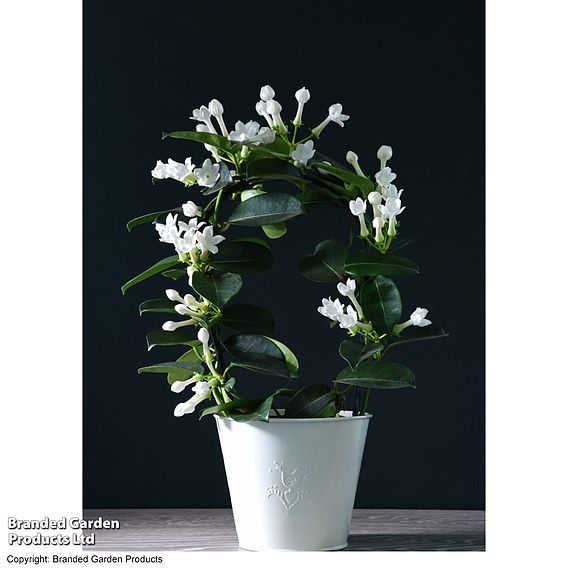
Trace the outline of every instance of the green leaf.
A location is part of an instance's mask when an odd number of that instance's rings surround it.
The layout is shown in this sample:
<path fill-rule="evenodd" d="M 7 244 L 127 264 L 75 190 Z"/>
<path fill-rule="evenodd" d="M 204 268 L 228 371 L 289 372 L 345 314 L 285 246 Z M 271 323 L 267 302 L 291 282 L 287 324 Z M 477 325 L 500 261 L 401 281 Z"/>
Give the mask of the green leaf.
<path fill-rule="evenodd" d="M 203 189 L 202 192 L 203 195 L 209 195 L 214 194 L 218 192 L 222 189 L 227 186 L 232 182 L 232 178 L 229 169 L 225 163 L 221 161 L 219 175 L 219 179 L 213 187 Z"/>
<path fill-rule="evenodd" d="M 363 350 L 364 350 L 365 346 L 359 343 L 353 341 L 347 340 L 343 340 L 339 347 L 339 353 L 344 360 L 348 363 L 351 369 L 355 368 L 359 362 L 359 359 Z"/>
<path fill-rule="evenodd" d="M 375 252 L 358 252 L 347 257 L 345 261 L 345 271 L 350 274 L 361 276 L 375 276 L 377 275 L 390 276 L 414 275 L 419 273 L 418 267 L 410 260 L 390 255 L 386 255 Z"/>
<path fill-rule="evenodd" d="M 290 375 L 292 378 L 296 378 L 298 376 L 299 368 L 299 362 L 297 358 L 293 352 L 286 345 L 279 341 L 271 337 L 265 337 L 279 348 L 282 354 L 289 369 Z"/>
<path fill-rule="evenodd" d="M 201 359 L 196 351 L 197 348 L 201 348 L 200 341 L 198 346 L 194 345 L 193 348 L 188 351 L 179 357 L 175 362 L 188 363 L 192 363 L 201 365 Z M 172 372 L 168 373 L 167 380 L 170 385 L 177 381 L 181 381 L 186 380 L 193 376 L 194 371 L 190 370 L 182 371 L 177 369 Z"/>
<path fill-rule="evenodd" d="M 265 243 L 261 244 L 248 241 L 235 240 L 223 242 L 219 248 L 219 252 L 209 259 L 209 265 L 219 271 L 243 274 L 267 270 L 273 265 L 273 258 L 269 247 L 268 249 Z"/>
<path fill-rule="evenodd" d="M 288 162 L 278 159 L 266 158 L 268 159 L 260 159 L 249 162 L 246 172 L 247 180 L 251 180 L 256 179 L 265 181 L 270 180 L 276 180 L 287 181 L 297 185 L 303 185 L 305 182 L 299 169 Z"/>
<path fill-rule="evenodd" d="M 370 358 L 377 353 L 383 351 L 385 347 L 381 342 L 375 342 L 377 343 L 372 343 L 364 348 L 360 354 L 357 364 L 358 364 L 365 360 Z"/>
<path fill-rule="evenodd" d="M 267 225 L 263 225 L 262 229 L 267 237 L 271 239 L 277 239 L 281 237 L 286 234 L 287 230 L 287 225 L 283 222 L 274 224 Z"/>
<path fill-rule="evenodd" d="M 242 414 L 231 413 L 230 416 L 234 421 L 241 422 L 258 421 L 269 422 L 270 411 L 272 407 L 273 403 L 273 396 L 270 396 L 262 402 L 255 408 L 249 412 Z"/>
<path fill-rule="evenodd" d="M 302 389 L 295 394 L 288 403 L 285 409 L 285 417 L 298 418 L 311 418 L 322 411 L 332 402 L 336 399 L 336 394 L 332 392 L 329 386 L 321 384 L 313 384 Z"/>
<path fill-rule="evenodd" d="M 235 366 L 259 373 L 278 376 L 286 378 L 290 378 L 290 373 L 287 363 L 281 359 L 261 353 L 250 352 L 246 353 L 243 352 L 235 355 L 231 364 Z"/>
<path fill-rule="evenodd" d="M 394 336 L 390 340 L 388 346 L 390 347 L 410 342 L 421 341 L 448 337 L 449 334 L 439 327 L 432 324 L 424 327 L 411 326 L 403 330 L 398 337 Z"/>
<path fill-rule="evenodd" d="M 385 362 L 381 361 L 366 360 L 359 364 L 355 369 L 347 368 L 340 372 L 335 381 L 340 383 L 345 384 L 378 389 L 392 389 L 410 387 L 415 387 L 415 377 L 411 370 L 401 364 L 389 361 Z"/>
<path fill-rule="evenodd" d="M 326 406 L 320 411 L 314 415 L 314 418 L 331 418 L 335 417 L 337 413 L 336 403 L 335 399 Z"/>
<path fill-rule="evenodd" d="M 191 362 L 181 362 L 177 361 L 175 362 L 171 362 L 159 363 L 138 369 L 138 373 L 159 373 L 174 374 L 179 371 L 181 373 L 191 372 L 192 374 L 196 372 L 203 372 L 203 367 L 199 364 Z"/>
<path fill-rule="evenodd" d="M 129 220 L 126 225 L 127 229 L 129 232 L 135 227 L 143 224 L 150 223 L 157 221 L 161 218 L 165 217 L 169 213 L 181 213 L 182 209 L 180 208 L 174 208 L 176 209 L 154 212 L 145 214 L 136 218 Z"/>
<path fill-rule="evenodd" d="M 344 168 L 327 164 L 323 162 L 311 162 L 310 167 L 312 170 L 317 169 L 321 169 L 330 173 L 348 184 L 353 184 L 360 188 L 366 192 L 374 191 L 374 184 L 369 179 L 358 175 Z"/>
<path fill-rule="evenodd" d="M 261 401 L 261 399 L 238 399 L 230 402 L 212 406 L 208 407 L 201 411 L 200 415 L 200 419 L 207 415 L 215 414 L 232 410 L 239 409 L 248 409 L 256 407 Z"/>
<path fill-rule="evenodd" d="M 345 259 L 347 254 L 347 247 L 338 241 L 332 240 L 325 240 L 318 244 L 313 254 L 305 257 L 300 262 L 299 269 L 303 276 L 313 281 L 320 282 L 337 282 L 341 281 L 343 276 Z"/>
<path fill-rule="evenodd" d="M 372 322 L 375 329 L 381 331 L 389 332 L 396 323 L 398 323 L 402 313 L 402 303 L 399 291 L 393 281 L 383 276 L 378 276 L 364 283 L 361 289 L 360 300 L 366 319 Z"/>
<path fill-rule="evenodd" d="M 154 346 L 193 345 L 196 340 L 192 340 L 183 334 L 175 331 L 161 331 L 153 331 L 147 334 L 146 338 L 149 352 Z"/>
<path fill-rule="evenodd" d="M 306 211 L 311 211 L 316 208 L 327 204 L 332 200 L 325 192 L 320 190 L 311 188 L 301 192 L 297 197 L 302 203 Z"/>
<path fill-rule="evenodd" d="M 194 141 L 213 146 L 226 151 L 230 151 L 232 146 L 230 141 L 225 137 L 210 133 L 193 131 L 175 131 L 168 133 L 164 132 L 162 135 L 162 139 L 168 138 L 182 139 Z"/>
<path fill-rule="evenodd" d="M 217 275 L 206 275 L 200 272 L 195 272 L 192 279 L 192 286 L 196 292 L 220 308 L 238 293 L 242 286 L 242 279 L 238 274 L 228 273 Z"/>
<path fill-rule="evenodd" d="M 232 304 L 225 308 L 222 315 L 221 324 L 235 330 L 250 334 L 267 335 L 272 334 L 274 327 L 274 317 L 265 309 L 255 305 L 245 304 Z"/>
<path fill-rule="evenodd" d="M 168 299 L 153 299 L 142 302 L 139 306 L 139 315 L 148 312 L 173 313 L 177 313 L 174 307 L 176 303 L 171 301 Z"/>
<path fill-rule="evenodd" d="M 246 334 L 236 334 L 231 336 L 224 341 L 225 348 L 233 355 L 238 355 L 244 353 L 257 353 L 267 355 L 285 361 L 285 357 L 282 351 L 271 338 L 266 337 L 262 335 Z"/>
<path fill-rule="evenodd" d="M 174 255 L 163 259 L 127 282 L 121 287 L 122 295 L 131 287 L 145 280 L 150 277 L 176 265 L 180 263 L 178 255 Z"/>
<path fill-rule="evenodd" d="M 405 247 L 411 243 L 414 240 L 410 237 L 401 238 L 397 237 L 391 243 L 388 250 L 389 253 L 393 253 Z"/>
<path fill-rule="evenodd" d="M 304 214 L 304 210 L 300 201 L 292 195 L 281 193 L 266 193 L 251 198 L 241 203 L 234 209 L 229 218 L 228 222 L 236 225 L 249 226 L 259 226 L 278 223 L 292 218 Z"/>
<path fill-rule="evenodd" d="M 183 269 L 171 269 L 162 272 L 161 275 L 171 279 L 175 281 L 179 278 L 185 276 L 187 276 L 187 271 Z"/>

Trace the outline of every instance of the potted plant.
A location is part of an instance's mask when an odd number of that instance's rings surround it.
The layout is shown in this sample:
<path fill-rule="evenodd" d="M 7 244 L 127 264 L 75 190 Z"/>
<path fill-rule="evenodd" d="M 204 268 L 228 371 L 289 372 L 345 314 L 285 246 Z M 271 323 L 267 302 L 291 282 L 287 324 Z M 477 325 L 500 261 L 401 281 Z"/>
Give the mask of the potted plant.
<path fill-rule="evenodd" d="M 177 359 L 140 368 L 138 373 L 164 373 L 174 393 L 194 392 L 173 409 L 179 418 L 200 408 L 200 416 L 213 415 L 217 422 L 240 546 L 247 549 L 328 550 L 345 548 L 370 414 L 366 411 L 371 390 L 415 387 L 415 376 L 409 368 L 386 357 L 398 344 L 446 336 L 443 330 L 431 324 L 423 307 L 403 315 L 401 298 L 393 278 L 418 274 L 417 265 L 397 253 L 410 241 L 398 235 L 402 191 L 393 184 L 396 176 L 388 164 L 393 149 L 381 145 L 377 154 L 380 164 L 373 180 L 364 174 L 354 151 L 347 152 L 348 167 L 317 151 L 317 140 L 332 122 L 342 127 L 349 118 L 338 103 L 331 105 L 327 115 L 314 129 L 302 129 L 304 106 L 311 97 L 306 87 L 295 92 L 298 105 L 294 120 L 286 124 L 271 86 L 262 87 L 256 109 L 265 126 L 256 121 L 238 122 L 230 129 L 225 123 L 223 105 L 216 99 L 192 112 L 197 129 L 164 133 L 164 137 L 202 143 L 209 155 L 197 165 L 193 159 L 158 161 L 151 173 L 154 182 L 171 178 L 191 191 L 191 199 L 183 198 L 184 204 L 137 217 L 127 224 L 128 230 L 152 222 L 161 242 L 176 250 L 122 286 L 122 292 L 150 277 L 160 275 L 174 280 L 162 298 L 146 300 L 139 307 L 140 313 L 161 312 L 178 316 L 147 335 L 148 348 L 179 345 L 184 351 Z M 299 263 L 300 272 L 311 281 L 336 285 L 337 297 L 324 298 L 317 311 L 346 334 L 338 349 L 347 366 L 328 384 L 296 385 L 300 364 L 289 346 L 273 337 L 274 317 L 263 307 L 234 301 L 248 273 L 267 270 L 274 264 L 268 239 L 284 238 L 290 221 L 328 203 L 345 208 L 346 242 L 324 240 Z M 289 381 L 266 398 L 244 398 L 239 395 L 237 380 L 239 370 L 272 375 Z M 251 227 L 251 237 L 231 238 L 232 226 Z M 287 182 L 290 192 L 274 191 L 272 182 Z"/>

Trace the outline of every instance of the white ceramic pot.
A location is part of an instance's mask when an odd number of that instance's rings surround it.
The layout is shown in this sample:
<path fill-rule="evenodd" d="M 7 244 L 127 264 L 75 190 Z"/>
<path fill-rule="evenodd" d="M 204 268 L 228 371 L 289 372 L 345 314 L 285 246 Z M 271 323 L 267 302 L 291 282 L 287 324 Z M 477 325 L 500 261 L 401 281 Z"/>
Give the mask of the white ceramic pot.
<path fill-rule="evenodd" d="M 351 517 L 370 415 L 329 418 L 299 419 L 271 418 L 269 422 L 239 422 L 215 415 L 221 445 L 240 547 L 249 550 L 338 550 L 346 547 Z"/>

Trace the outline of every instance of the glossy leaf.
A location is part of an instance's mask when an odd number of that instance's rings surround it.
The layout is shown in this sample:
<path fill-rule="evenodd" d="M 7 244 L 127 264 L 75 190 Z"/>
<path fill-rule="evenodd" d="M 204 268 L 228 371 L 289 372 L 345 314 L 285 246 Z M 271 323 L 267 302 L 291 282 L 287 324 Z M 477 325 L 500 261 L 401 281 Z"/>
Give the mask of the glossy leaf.
<path fill-rule="evenodd" d="M 299 269 L 303 276 L 313 281 L 320 282 L 338 282 L 342 280 L 344 271 L 344 265 L 347 252 L 347 247 L 338 241 L 332 240 L 325 240 L 318 244 L 313 254 L 305 257 L 300 262 Z"/>
<path fill-rule="evenodd" d="M 181 208 L 175 208 L 175 209 L 163 211 L 154 212 L 142 215 L 127 222 L 126 227 L 129 232 L 135 227 L 143 224 L 152 223 L 156 221 L 161 220 L 166 217 L 168 213 L 181 213 Z"/>
<path fill-rule="evenodd" d="M 305 183 L 300 170 L 288 162 L 278 159 L 267 158 L 255 160 L 249 163 L 247 167 L 246 174 L 248 180 L 256 179 L 263 180 L 277 180 L 288 181 L 294 183 Z"/>
<path fill-rule="evenodd" d="M 352 385 L 377 389 L 395 389 L 415 386 L 415 377 L 411 370 L 401 364 L 389 361 L 378 361 L 368 360 L 360 363 L 355 369 L 347 368 L 340 372 L 335 381 L 344 384 Z"/>
<path fill-rule="evenodd" d="M 310 211 L 318 207 L 328 204 L 332 199 L 329 195 L 322 191 L 318 189 L 307 189 L 299 194 L 297 197 L 302 203 L 306 211 Z"/>
<path fill-rule="evenodd" d="M 247 334 L 234 334 L 224 341 L 225 348 L 233 355 L 237 355 L 243 353 L 258 353 L 267 355 L 284 361 L 285 357 L 281 349 L 271 339 L 261 335 Z"/>
<path fill-rule="evenodd" d="M 273 258 L 270 249 L 265 245 L 255 242 L 235 240 L 223 242 L 219 247 L 219 252 L 211 257 L 208 264 L 219 271 L 243 274 L 267 270 L 273 265 Z"/>
<path fill-rule="evenodd" d="M 249 352 L 243 352 L 235 355 L 231 364 L 238 367 L 263 374 L 278 376 L 286 378 L 290 378 L 290 372 L 287 363 L 279 358 L 261 353 Z"/>
<path fill-rule="evenodd" d="M 149 268 L 124 284 L 121 288 L 122 294 L 124 294 L 131 287 L 143 281 L 152 276 L 170 268 L 180 263 L 178 255 L 174 255 L 163 259 L 159 261 Z"/>
<path fill-rule="evenodd" d="M 212 406 L 206 408 L 200 412 L 200 418 L 208 415 L 220 413 L 238 409 L 249 409 L 258 406 L 262 399 L 238 399 L 230 402 Z"/>
<path fill-rule="evenodd" d="M 166 331 L 160 330 L 148 333 L 146 337 L 148 349 L 149 352 L 153 347 L 158 346 L 190 345 L 192 345 L 197 340 L 193 340 L 181 333 L 176 331 Z"/>
<path fill-rule="evenodd" d="M 277 346 L 281 352 L 284 357 L 285 361 L 289 368 L 290 376 L 294 378 L 298 376 L 299 368 L 299 362 L 297 358 L 290 348 L 281 342 L 271 337 L 264 337 Z"/>
<path fill-rule="evenodd" d="M 192 373 L 203 371 L 202 365 L 191 362 L 181 362 L 177 361 L 175 362 L 171 362 L 159 363 L 138 369 L 138 373 L 163 373 L 170 374 L 178 372 L 184 373 L 188 371 Z"/>
<path fill-rule="evenodd" d="M 302 389 L 295 394 L 288 403 L 285 409 L 285 417 L 296 418 L 311 418 L 325 409 L 336 398 L 336 394 L 332 392 L 329 386 L 321 384 L 313 384 Z"/>
<path fill-rule="evenodd" d="M 186 276 L 187 278 L 187 270 L 183 269 L 170 269 L 165 271 L 164 271 L 160 274 L 175 281 L 179 278 Z"/>
<path fill-rule="evenodd" d="M 373 191 L 375 185 L 369 179 L 358 175 L 342 167 L 327 164 L 323 162 L 312 162 L 310 165 L 311 169 L 317 168 L 328 172 L 340 179 L 347 184 L 353 184 L 367 192 Z"/>
<path fill-rule="evenodd" d="M 372 357 L 376 354 L 384 350 L 385 348 L 384 344 L 380 342 L 372 343 L 367 346 L 362 350 L 358 359 L 357 364 L 361 363 L 363 361 Z"/>
<path fill-rule="evenodd" d="M 270 396 L 259 404 L 259 405 L 248 412 L 240 414 L 235 413 L 231 413 L 230 416 L 232 419 L 238 422 L 243 422 L 256 421 L 269 422 L 270 411 L 272 407 L 273 403 L 273 396 Z"/>
<path fill-rule="evenodd" d="M 394 256 L 381 254 L 377 252 L 358 252 L 347 257 L 345 261 L 345 271 L 350 274 L 361 276 L 375 276 L 379 275 L 386 276 L 396 276 L 413 275 L 418 274 L 418 267 L 411 261 L 407 259 Z"/>
<path fill-rule="evenodd" d="M 287 225 L 283 222 L 274 224 L 267 225 L 263 225 L 262 229 L 266 236 L 271 239 L 277 239 L 281 237 L 286 234 L 287 230 Z"/>
<path fill-rule="evenodd" d="M 398 337 L 396 336 L 392 337 L 389 342 L 389 347 L 406 343 L 411 342 L 428 340 L 448 337 L 449 334 L 439 327 L 432 324 L 424 327 L 411 326 L 403 330 Z"/>
<path fill-rule="evenodd" d="M 399 291 L 393 281 L 383 276 L 377 276 L 370 280 L 364 283 L 361 289 L 360 300 L 366 319 L 372 322 L 376 330 L 383 332 L 389 332 L 392 328 L 400 319 L 402 312 L 402 303 Z"/>
<path fill-rule="evenodd" d="M 199 341 L 199 346 L 194 345 L 193 348 L 188 351 L 179 357 L 175 362 L 188 363 L 192 363 L 201 365 L 201 359 L 196 350 L 202 347 Z M 176 369 L 167 374 L 167 380 L 170 385 L 177 381 L 187 380 L 194 375 L 195 371 L 189 369 L 184 371 Z"/>
<path fill-rule="evenodd" d="M 272 334 L 274 327 L 274 317 L 266 310 L 258 306 L 249 304 L 233 304 L 226 307 L 223 312 L 221 323 L 228 327 L 245 333 L 263 335 L 268 335 Z"/>
<path fill-rule="evenodd" d="M 304 210 L 300 201 L 295 197 L 291 195 L 282 193 L 266 193 L 251 198 L 241 203 L 234 209 L 229 218 L 228 222 L 236 225 L 249 226 L 258 226 L 279 223 L 295 217 L 304 214 Z"/>
<path fill-rule="evenodd" d="M 347 362 L 352 369 L 356 367 L 359 362 L 359 359 L 365 347 L 365 346 L 360 343 L 354 341 L 348 340 L 343 340 L 339 347 L 339 353 L 343 359 Z"/>
<path fill-rule="evenodd" d="M 139 306 L 139 314 L 141 315 L 147 312 L 172 313 L 177 313 L 174 308 L 177 303 L 165 298 L 161 299 L 153 299 L 142 302 Z"/>
<path fill-rule="evenodd" d="M 227 151 L 231 150 L 231 142 L 225 137 L 210 133 L 193 131 L 175 131 L 167 133 L 165 131 L 162 135 L 162 139 L 168 138 L 182 139 L 194 141 L 210 145 L 223 150 Z"/>
<path fill-rule="evenodd" d="M 242 286 L 242 279 L 238 274 L 228 273 L 217 275 L 206 275 L 200 272 L 196 272 L 193 276 L 192 281 L 192 286 L 196 292 L 210 301 L 217 306 L 221 307 L 225 304 L 238 293 Z"/>

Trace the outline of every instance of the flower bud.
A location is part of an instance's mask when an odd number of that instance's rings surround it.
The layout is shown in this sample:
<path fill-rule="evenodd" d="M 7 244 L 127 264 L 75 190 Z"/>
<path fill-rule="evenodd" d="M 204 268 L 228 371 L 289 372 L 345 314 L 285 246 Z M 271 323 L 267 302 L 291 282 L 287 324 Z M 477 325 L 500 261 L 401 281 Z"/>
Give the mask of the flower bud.
<path fill-rule="evenodd" d="M 209 107 L 208 108 L 212 115 L 216 117 L 217 118 L 221 116 L 223 114 L 224 110 L 223 106 L 220 101 L 216 99 L 212 99 L 209 103 Z"/>
<path fill-rule="evenodd" d="M 310 98 L 310 94 L 309 90 L 304 87 L 300 88 L 295 94 L 295 98 L 299 103 L 304 104 L 308 102 Z"/>
<path fill-rule="evenodd" d="M 377 152 L 377 157 L 381 162 L 383 161 L 387 161 L 392 158 L 393 153 L 392 148 L 392 147 L 386 145 L 382 145 Z"/>
<path fill-rule="evenodd" d="M 353 166 L 354 166 L 354 164 L 358 162 L 358 157 L 356 153 L 352 151 L 348 151 L 346 155 L 346 161 Z"/>
<path fill-rule="evenodd" d="M 208 344 L 210 336 L 210 335 L 207 329 L 203 328 L 201 328 L 198 333 L 198 338 L 204 345 Z"/>
<path fill-rule="evenodd" d="M 273 115 L 274 114 L 280 113 L 282 110 L 282 106 L 275 100 L 271 99 L 267 101 L 266 106 L 267 112 Z"/>
<path fill-rule="evenodd" d="M 176 301 L 182 303 L 183 303 L 183 299 L 179 293 L 176 290 L 172 289 L 167 289 L 165 292 L 167 297 L 172 301 Z"/>

